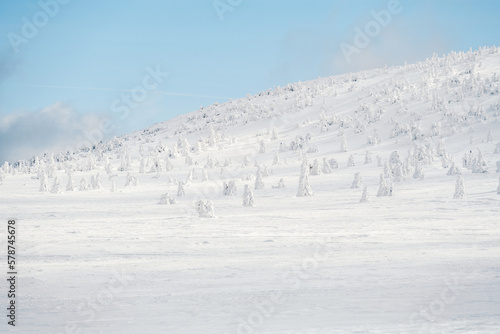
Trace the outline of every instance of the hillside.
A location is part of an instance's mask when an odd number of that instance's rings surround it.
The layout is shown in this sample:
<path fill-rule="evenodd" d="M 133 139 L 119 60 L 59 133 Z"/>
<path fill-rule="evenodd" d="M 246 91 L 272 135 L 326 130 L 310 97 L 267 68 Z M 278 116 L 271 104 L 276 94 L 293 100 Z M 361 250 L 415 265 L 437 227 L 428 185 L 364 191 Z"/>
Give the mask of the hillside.
<path fill-rule="evenodd" d="M 495 47 L 431 58 L 416 64 L 371 70 L 290 84 L 240 99 L 214 105 L 77 152 L 49 154 L 2 167 L 0 174 L 0 209 L 18 222 L 19 266 L 20 277 L 19 312 L 24 333 L 64 333 L 65 325 L 93 333 L 286 333 L 496 333 L 500 328 L 500 222 L 500 51 Z"/>

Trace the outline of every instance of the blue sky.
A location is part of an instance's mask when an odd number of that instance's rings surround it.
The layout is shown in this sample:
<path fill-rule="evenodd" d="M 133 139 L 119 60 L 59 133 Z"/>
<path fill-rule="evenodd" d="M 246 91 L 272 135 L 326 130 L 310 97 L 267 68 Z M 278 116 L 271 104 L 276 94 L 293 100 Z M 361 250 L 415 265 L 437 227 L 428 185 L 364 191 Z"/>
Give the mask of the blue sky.
<path fill-rule="evenodd" d="M 399 11 L 371 38 L 368 46 L 361 48 L 347 60 L 340 47 L 344 43 L 354 46 L 356 27 L 363 31 L 368 23 L 375 20 L 372 12 L 387 10 L 391 1 L 205 0 L 63 0 L 38 0 L 1 1 L 0 8 L 0 161 L 20 159 L 48 150 L 66 148 L 77 143 L 104 119 L 112 119 L 113 131 L 103 134 L 104 139 L 143 128 L 213 103 L 242 97 L 280 85 L 369 68 L 415 62 L 437 54 L 499 44 L 500 1 L 399 1 Z M 117 118 L 112 109 L 113 104 L 143 82 L 150 68 L 170 73 L 133 108 L 127 117 Z M 26 35 L 26 22 L 35 26 L 39 32 Z"/>

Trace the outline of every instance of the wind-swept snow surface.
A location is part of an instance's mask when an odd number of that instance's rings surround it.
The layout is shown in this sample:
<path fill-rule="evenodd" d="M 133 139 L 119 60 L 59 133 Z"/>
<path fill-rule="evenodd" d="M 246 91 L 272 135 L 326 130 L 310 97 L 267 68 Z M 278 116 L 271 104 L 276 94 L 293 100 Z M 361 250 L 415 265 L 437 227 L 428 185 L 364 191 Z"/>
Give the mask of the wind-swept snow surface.
<path fill-rule="evenodd" d="M 5 219 L 16 219 L 18 226 L 18 317 L 16 330 L 21 333 L 478 333 L 500 333 L 500 201 L 497 164 L 500 159 L 500 53 L 496 47 L 432 58 L 414 65 L 373 70 L 287 85 L 242 99 L 212 106 L 78 152 L 55 154 L 3 166 L 0 179 L 0 207 Z M 4 320 L 2 331 L 10 330 Z"/>

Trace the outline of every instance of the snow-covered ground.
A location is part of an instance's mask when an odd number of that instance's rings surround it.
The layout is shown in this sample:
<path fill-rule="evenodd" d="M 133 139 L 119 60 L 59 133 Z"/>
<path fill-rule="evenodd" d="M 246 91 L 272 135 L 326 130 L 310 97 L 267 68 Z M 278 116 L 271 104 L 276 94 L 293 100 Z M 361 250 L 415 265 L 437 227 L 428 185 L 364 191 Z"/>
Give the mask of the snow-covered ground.
<path fill-rule="evenodd" d="M 1 332 L 38 333 L 475 333 L 500 333 L 500 206 L 498 162 L 500 158 L 500 49 L 487 48 L 435 58 L 417 64 L 369 71 L 297 83 L 219 105 L 214 105 L 77 153 L 48 155 L 3 168 L 0 190 L 0 209 L 5 219 L 17 219 L 18 289 L 16 329 L 0 323 Z M 197 201 L 212 202 L 215 218 L 199 217 Z M 243 190 L 247 183 L 252 191 L 255 206 L 243 206 Z M 299 180 L 307 180 L 314 195 L 298 197 Z M 236 183 L 236 195 L 224 195 L 224 181 Z M 379 196 L 381 173 L 392 196 Z M 95 189 L 79 190 L 82 178 L 91 186 L 98 173 L 100 182 L 94 182 Z M 69 173 L 75 182 L 74 191 L 66 191 Z M 360 203 L 365 185 L 371 201 Z M 463 194 L 455 188 L 460 177 L 465 185 Z M 355 173 L 360 173 L 361 183 L 352 189 Z M 60 182 L 60 191 L 51 192 L 56 176 Z M 6 249 L 6 237 L 0 238 L 1 249 Z M 258 176 L 265 188 L 254 187 Z M 2 280 L 2 295 L 7 291 L 6 280 Z M 166 197 L 176 203 L 163 205 Z M 44 180 L 48 191 L 39 190 Z M 286 187 L 277 187 L 281 178 Z"/>

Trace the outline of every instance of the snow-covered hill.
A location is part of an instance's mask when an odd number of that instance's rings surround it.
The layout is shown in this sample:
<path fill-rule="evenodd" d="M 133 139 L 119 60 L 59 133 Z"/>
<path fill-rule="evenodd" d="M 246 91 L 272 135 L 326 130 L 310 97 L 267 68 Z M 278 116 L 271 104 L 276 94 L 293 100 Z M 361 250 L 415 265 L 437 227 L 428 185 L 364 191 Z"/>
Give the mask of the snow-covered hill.
<path fill-rule="evenodd" d="M 82 333 L 391 333 L 500 332 L 500 179 L 500 50 L 494 47 L 428 59 L 413 65 L 372 70 L 292 84 L 222 104 L 216 104 L 93 147 L 65 154 L 50 154 L 3 167 L 0 176 L 0 209 L 19 224 L 19 325 L 25 333 L 63 333 L 72 326 Z"/>

